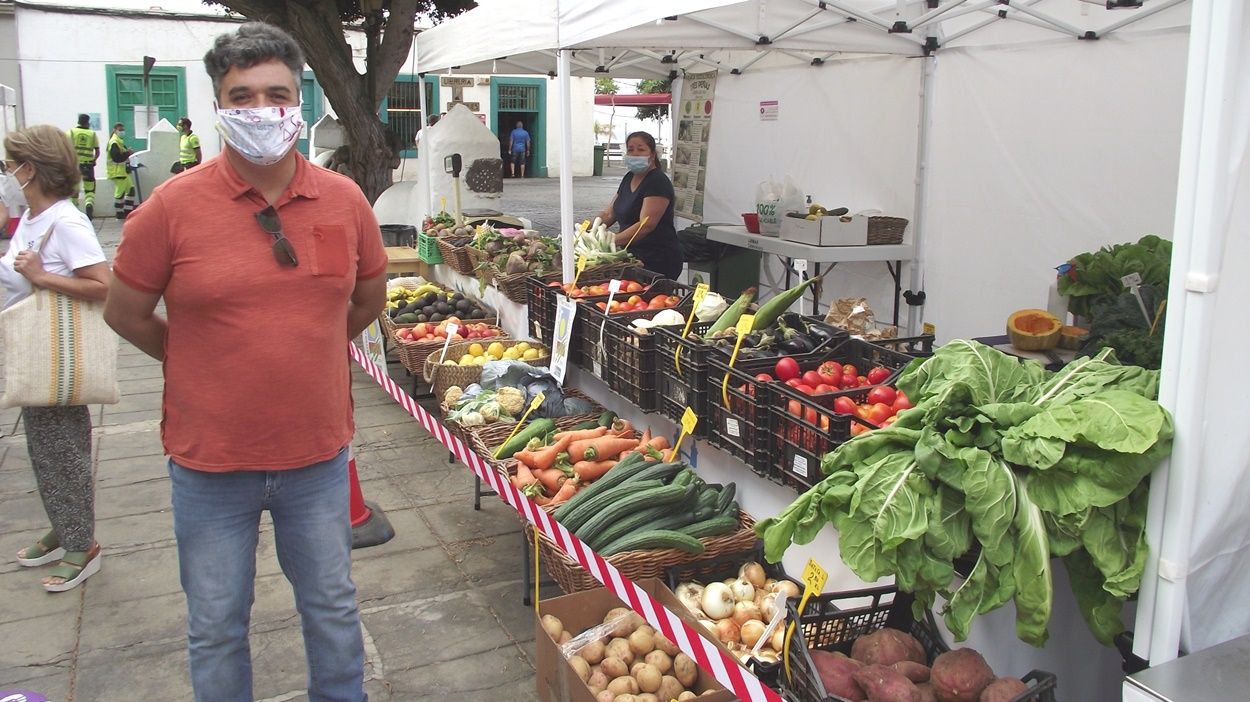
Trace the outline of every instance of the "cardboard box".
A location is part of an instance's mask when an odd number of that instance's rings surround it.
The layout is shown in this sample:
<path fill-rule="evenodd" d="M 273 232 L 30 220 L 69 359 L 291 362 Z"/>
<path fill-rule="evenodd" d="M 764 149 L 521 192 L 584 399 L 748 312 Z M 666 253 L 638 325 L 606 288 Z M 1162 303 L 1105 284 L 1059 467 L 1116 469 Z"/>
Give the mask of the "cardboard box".
<path fill-rule="evenodd" d="M 564 657 L 559 646 L 545 631 L 536 616 L 536 685 L 539 698 L 545 702 L 595 702 L 594 697 Z M 601 623 L 607 612 L 614 608 L 626 606 L 606 588 L 596 589 L 545 600 L 540 603 L 539 613 L 554 616 L 561 620 L 566 630 L 574 635 Z M 696 631 L 702 631 L 686 609 L 662 581 L 653 578 L 636 581 L 639 586 L 658 600 L 671 612 L 694 627 Z M 701 669 L 694 690 L 697 694 L 712 688 L 717 692 L 697 698 L 701 702 L 731 702 L 737 698 L 716 681 L 709 673 Z"/>
<path fill-rule="evenodd" d="M 780 233 L 780 239 L 817 246 L 854 246 L 867 245 L 868 217 L 863 215 L 848 215 L 841 217 L 828 216 L 815 220 L 810 220 L 787 217 L 783 218 Z"/>

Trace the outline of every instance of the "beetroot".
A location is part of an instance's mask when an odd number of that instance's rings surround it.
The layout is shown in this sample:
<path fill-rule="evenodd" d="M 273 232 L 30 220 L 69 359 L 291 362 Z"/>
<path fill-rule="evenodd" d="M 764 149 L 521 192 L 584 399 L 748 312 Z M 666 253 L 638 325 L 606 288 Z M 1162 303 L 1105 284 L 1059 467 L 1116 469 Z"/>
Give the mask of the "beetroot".
<path fill-rule="evenodd" d="M 995 680 L 995 675 L 982 656 L 976 651 L 967 647 L 941 654 L 934 661 L 931 670 L 930 681 L 934 686 L 938 702 L 979 702 L 980 693 Z"/>
<path fill-rule="evenodd" d="M 880 665 L 866 665 L 854 673 L 854 680 L 866 691 L 868 702 L 922 702 L 921 694 L 913 682 L 897 671 L 889 667 Z"/>
<path fill-rule="evenodd" d="M 827 693 L 845 698 L 854 702 L 864 702 L 867 698 L 866 693 L 854 679 L 853 674 L 863 665 L 839 652 L 830 653 L 822 650 L 811 650 L 809 652 L 816 670 Z"/>
<path fill-rule="evenodd" d="M 867 665 L 879 665 L 888 666 L 901 661 L 910 661 L 924 665 L 928 661 L 923 646 L 911 635 L 896 629 L 885 627 L 872 633 L 858 638 L 853 643 L 851 657 Z"/>
<path fill-rule="evenodd" d="M 999 678 L 984 689 L 980 695 L 979 702 L 1010 702 L 1030 690 L 1023 681 L 1016 678 Z"/>
<path fill-rule="evenodd" d="M 931 672 L 929 667 L 925 665 L 911 661 L 901 661 L 891 665 L 890 667 L 901 673 L 910 680 L 917 683 L 925 682 L 929 680 Z"/>

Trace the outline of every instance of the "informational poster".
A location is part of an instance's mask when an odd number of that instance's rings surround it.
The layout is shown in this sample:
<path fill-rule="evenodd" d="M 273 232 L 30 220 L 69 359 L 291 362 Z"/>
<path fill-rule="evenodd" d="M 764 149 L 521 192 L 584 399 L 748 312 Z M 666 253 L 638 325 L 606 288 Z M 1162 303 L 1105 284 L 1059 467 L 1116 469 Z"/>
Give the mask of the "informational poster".
<path fill-rule="evenodd" d="M 573 323 L 577 309 L 576 302 L 562 295 L 558 295 L 556 316 L 552 347 L 552 356 L 549 366 L 549 373 L 562 385 L 566 373 L 569 350 L 569 342 L 573 329 Z"/>
<path fill-rule="evenodd" d="M 687 73 L 683 81 L 677 116 L 677 131 L 672 162 L 671 176 L 676 196 L 675 215 L 695 221 L 702 221 L 704 205 L 708 149 L 717 71 L 704 73 Z"/>
<path fill-rule="evenodd" d="M 386 369 L 386 356 L 383 332 L 379 321 L 375 320 L 362 332 L 360 339 L 360 345 L 367 359 L 382 369 Z"/>
<path fill-rule="evenodd" d="M 759 101 L 759 112 L 761 121 L 777 121 L 779 114 L 779 100 Z"/>

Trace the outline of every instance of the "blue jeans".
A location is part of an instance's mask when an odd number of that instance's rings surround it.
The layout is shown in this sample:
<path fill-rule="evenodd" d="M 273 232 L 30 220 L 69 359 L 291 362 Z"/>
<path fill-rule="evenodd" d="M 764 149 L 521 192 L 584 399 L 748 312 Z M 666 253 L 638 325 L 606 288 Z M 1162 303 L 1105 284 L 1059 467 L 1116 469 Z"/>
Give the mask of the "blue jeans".
<path fill-rule="evenodd" d="M 188 606 L 188 643 L 192 684 L 197 702 L 252 702 L 252 674 L 248 631 L 256 571 L 255 560 L 261 511 L 271 511 L 278 561 L 293 590 L 301 622 L 309 673 L 308 692 L 310 702 L 368 702 L 363 689 L 364 652 L 355 586 L 350 577 L 351 538 L 347 449 L 330 460 L 298 469 L 279 471 L 212 473 L 185 468 L 170 460 L 174 525 L 179 555 L 180 575 Z"/>

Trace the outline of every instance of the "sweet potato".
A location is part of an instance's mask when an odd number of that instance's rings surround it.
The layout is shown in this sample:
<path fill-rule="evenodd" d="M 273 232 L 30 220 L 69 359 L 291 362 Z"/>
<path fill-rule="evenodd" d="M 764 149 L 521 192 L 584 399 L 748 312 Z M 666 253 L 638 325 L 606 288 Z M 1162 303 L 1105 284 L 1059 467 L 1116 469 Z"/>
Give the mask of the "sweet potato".
<path fill-rule="evenodd" d="M 921 694 L 913 682 L 897 671 L 889 667 L 875 664 L 862 667 L 854 673 L 853 678 L 866 693 L 868 702 L 921 702 Z"/>
<path fill-rule="evenodd" d="M 810 650 L 810 655 L 817 672 L 827 693 L 845 698 L 854 702 L 862 702 L 867 699 L 866 693 L 855 681 L 853 675 L 863 664 L 836 652 L 832 653 L 821 650 Z"/>
<path fill-rule="evenodd" d="M 889 666 L 901 673 L 913 682 L 919 683 L 928 681 L 931 673 L 928 666 L 912 661 L 901 661 Z"/>
<path fill-rule="evenodd" d="M 935 660 L 931 668 L 930 682 L 934 685 L 936 695 L 939 702 L 979 702 L 980 693 L 996 679 L 993 671 L 977 651 L 966 647 L 941 654 Z"/>
<path fill-rule="evenodd" d="M 896 629 L 885 627 L 872 633 L 858 638 L 853 642 L 851 657 L 867 665 L 876 665 L 888 666 L 901 661 L 910 661 L 924 665 L 928 661 L 923 646 L 911 635 Z"/>
<path fill-rule="evenodd" d="M 936 692 L 932 684 L 928 682 L 918 684 L 916 686 L 921 695 L 921 702 L 937 702 Z"/>
<path fill-rule="evenodd" d="M 1027 684 L 1016 678 L 1005 677 L 997 679 L 985 688 L 980 695 L 979 702 L 1010 702 L 1029 690 Z"/>

